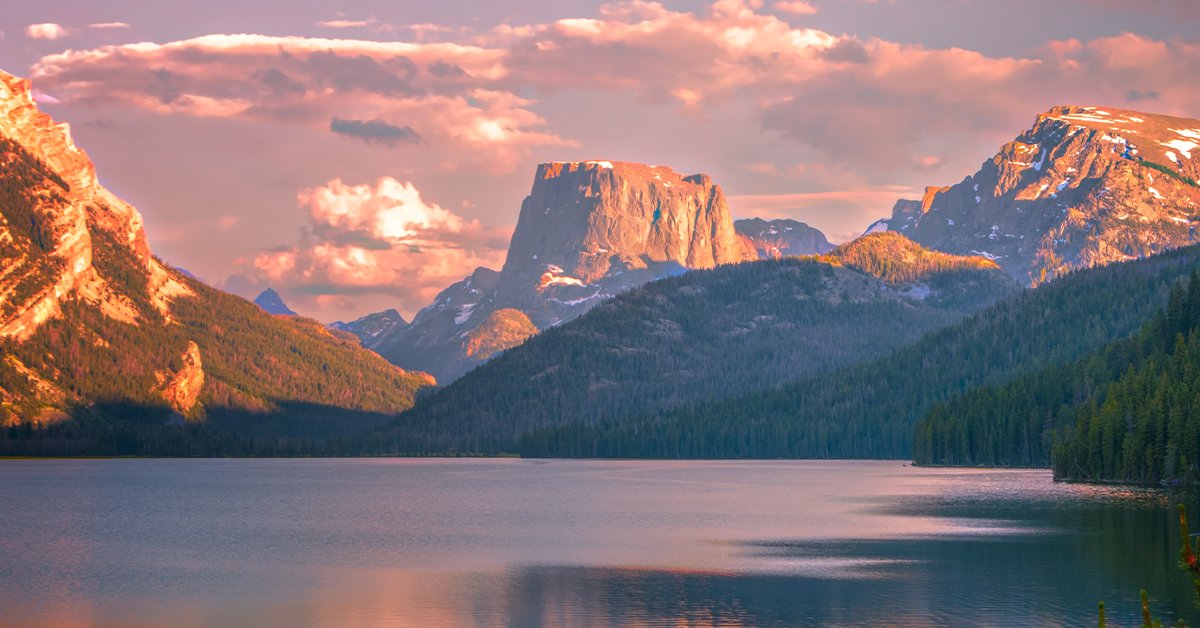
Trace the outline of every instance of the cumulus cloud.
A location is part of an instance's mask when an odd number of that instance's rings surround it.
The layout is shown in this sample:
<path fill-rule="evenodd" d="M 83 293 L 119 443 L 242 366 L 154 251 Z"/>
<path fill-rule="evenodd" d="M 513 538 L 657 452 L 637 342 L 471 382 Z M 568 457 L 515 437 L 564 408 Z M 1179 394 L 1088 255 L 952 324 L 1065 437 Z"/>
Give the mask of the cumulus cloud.
<path fill-rule="evenodd" d="M 39 23 L 29 25 L 26 29 L 26 36 L 31 39 L 50 40 L 55 40 L 65 37 L 70 33 L 70 29 L 56 23 Z"/>
<path fill-rule="evenodd" d="M 438 291 L 483 265 L 497 268 L 502 264 L 510 231 L 486 227 L 476 220 L 468 220 L 424 199 L 413 184 L 385 176 L 373 184 L 350 185 L 336 178 L 324 185 L 299 191 L 298 204 L 307 211 L 310 223 L 298 244 L 259 252 L 248 264 L 247 274 L 259 285 L 274 285 L 316 299 L 367 294 L 385 294 L 397 299 L 402 310 L 412 312 L 427 304 Z"/>
<path fill-rule="evenodd" d="M 338 118 L 334 115 L 330 124 L 330 129 L 333 133 L 361 141 L 370 145 L 393 147 L 404 145 L 420 144 L 424 141 L 420 134 L 410 126 L 404 126 L 394 125 L 380 119 L 360 120 Z"/>
<path fill-rule="evenodd" d="M 114 21 L 115 22 L 105 22 L 88 24 L 86 28 L 96 30 L 122 30 L 131 28 L 131 25 L 127 23 Z"/>

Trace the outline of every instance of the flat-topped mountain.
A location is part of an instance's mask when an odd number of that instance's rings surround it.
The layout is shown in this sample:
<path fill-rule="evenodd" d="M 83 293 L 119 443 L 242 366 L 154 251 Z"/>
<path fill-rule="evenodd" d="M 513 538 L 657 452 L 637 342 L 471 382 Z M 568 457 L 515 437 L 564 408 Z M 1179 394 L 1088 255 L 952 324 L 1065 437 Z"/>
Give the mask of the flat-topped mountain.
<path fill-rule="evenodd" d="M 168 442 L 186 452 L 208 451 L 193 439 L 202 438 L 217 451 L 251 453 L 257 445 L 239 440 L 252 432 L 278 447 L 281 437 L 309 434 L 340 420 L 339 429 L 354 430 L 411 405 L 417 388 L 435 383 L 428 375 L 401 370 L 350 341 L 336 337 L 310 319 L 272 316 L 246 301 L 213 289 L 155 259 L 147 242 L 140 213 L 99 184 L 92 161 L 72 142 L 67 124 L 57 124 L 33 104 L 29 82 L 0 73 L 0 425 L 52 425 L 22 440 L 12 453 L 102 454 L 164 452 Z M 203 424 L 221 432 L 182 431 L 168 423 Z"/>
<path fill-rule="evenodd" d="M 691 269 L 702 269 L 759 258 L 749 241 L 737 233 L 722 191 L 706 174 L 684 176 L 667 167 L 610 161 L 551 162 L 539 166 L 529 195 L 524 201 L 504 266 L 499 272 L 483 268 L 440 293 L 433 303 L 415 316 L 413 322 L 364 339 L 364 343 L 397 365 L 433 373 L 441 381 L 450 381 L 493 355 L 518 344 L 537 331 L 570 321 L 605 300 L 644 283 Z M 472 347 L 489 347 L 482 353 Z"/>
<path fill-rule="evenodd" d="M 951 186 L 927 188 L 921 201 L 902 200 L 896 203 L 891 218 L 872 227 L 895 230 L 928 247 L 946 252 L 987 256 L 1024 284 L 1037 284 L 1074 269 L 1141 257 L 1200 240 L 1200 121 L 1119 109 L 1069 106 L 1057 107 L 1038 115 L 1034 125 L 1004 146 L 974 174 Z"/>

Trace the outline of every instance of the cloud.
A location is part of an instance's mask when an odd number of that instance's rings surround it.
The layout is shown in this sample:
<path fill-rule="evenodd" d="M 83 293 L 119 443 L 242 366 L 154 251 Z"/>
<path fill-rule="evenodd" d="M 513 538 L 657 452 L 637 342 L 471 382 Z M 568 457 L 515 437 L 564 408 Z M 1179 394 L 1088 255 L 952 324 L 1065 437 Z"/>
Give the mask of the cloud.
<path fill-rule="evenodd" d="M 774 7 L 778 10 L 789 13 L 801 15 L 809 15 L 818 13 L 817 8 L 812 3 L 799 0 L 781 0 L 774 3 Z"/>
<path fill-rule="evenodd" d="M 365 20 L 356 20 L 338 19 L 323 21 L 319 21 L 315 24 L 320 27 L 335 29 L 339 29 L 360 28 L 372 26 L 378 24 L 378 20 L 373 16 Z"/>
<path fill-rule="evenodd" d="M 412 43 L 239 34 L 211 35 L 176 42 L 112 45 L 86 50 L 70 50 L 42 58 L 31 72 L 40 89 L 66 103 L 141 109 L 168 115 L 247 119 L 305 126 L 328 133 L 331 118 L 362 121 L 403 119 L 440 150 L 436 161 L 493 172 L 509 172 L 532 147 L 573 146 L 575 142 L 547 130 L 545 120 L 532 111 L 533 100 L 521 97 L 498 82 L 507 73 L 502 64 L 503 51 L 462 43 Z M 351 129 L 366 132 L 384 130 L 376 125 Z"/>
<path fill-rule="evenodd" d="M 26 29 L 26 36 L 31 39 L 44 40 L 56 40 L 80 34 L 81 29 L 68 27 L 57 23 L 40 23 L 29 25 Z M 101 22 L 88 24 L 82 28 L 86 30 L 108 32 L 132 28 L 129 23 L 114 21 L 112 22 Z"/>
<path fill-rule="evenodd" d="M 1153 98 L 1158 109 L 1180 114 L 1200 109 L 1200 88 L 1179 79 L 1200 64 L 1200 48 L 1184 40 L 1158 41 L 1129 34 L 1086 42 L 1054 41 L 1027 57 L 998 57 L 959 48 L 933 48 L 796 27 L 762 10 L 758 0 L 718 0 L 700 11 L 675 11 L 655 2 L 635 0 L 603 5 L 594 17 L 562 19 L 543 24 L 501 25 L 479 34 L 430 24 L 398 27 L 450 39 L 427 43 L 252 35 L 212 35 L 162 44 L 142 43 L 65 52 L 45 57 L 33 69 L 38 88 L 64 102 L 104 103 L 181 115 L 249 118 L 328 129 L 330 120 L 403 120 L 439 151 L 433 162 L 507 173 L 535 148 L 575 146 L 577 142 L 556 132 L 537 111 L 537 98 L 562 93 L 623 94 L 640 106 L 676 107 L 700 120 L 733 101 L 746 103 L 760 132 L 812 152 L 809 160 L 912 173 L 965 159 L 965 155 L 1018 130 L 1038 111 L 1065 101 L 1125 105 Z M 328 22 L 346 28 L 367 20 L 337 19 Z"/>
<path fill-rule="evenodd" d="M 27 37 L 31 39 L 50 40 L 55 40 L 65 37 L 70 34 L 70 29 L 56 23 L 39 23 L 28 25 L 25 32 Z"/>
<path fill-rule="evenodd" d="M 397 298 L 401 310 L 411 313 L 427 304 L 440 290 L 481 266 L 499 267 L 503 262 L 510 230 L 485 227 L 476 220 L 467 220 L 435 204 L 426 202 L 413 184 L 385 176 L 373 184 L 348 185 L 339 179 L 298 192 L 298 204 L 308 212 L 309 225 L 296 245 L 262 251 L 248 261 L 246 274 L 255 285 L 272 285 L 318 300 L 350 295 L 381 294 Z"/>
<path fill-rule="evenodd" d="M 364 142 L 370 145 L 393 147 L 404 145 L 422 144 L 424 140 L 419 133 L 409 126 L 399 126 L 388 123 L 380 119 L 363 120 L 343 119 L 334 116 L 330 123 L 330 130 L 334 133 Z"/>

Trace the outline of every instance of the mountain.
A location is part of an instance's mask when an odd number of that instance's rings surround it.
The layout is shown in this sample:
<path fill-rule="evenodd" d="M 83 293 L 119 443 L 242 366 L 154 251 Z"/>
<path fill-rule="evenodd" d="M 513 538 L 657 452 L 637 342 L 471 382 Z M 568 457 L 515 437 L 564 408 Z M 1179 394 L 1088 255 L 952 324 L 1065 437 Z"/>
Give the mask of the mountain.
<path fill-rule="evenodd" d="M 788 219 L 780 219 L 768 221 L 756 218 L 736 220 L 734 224 L 737 233 L 747 240 L 760 259 L 827 253 L 835 248 L 826 238 L 822 232 L 802 222 Z"/>
<path fill-rule="evenodd" d="M 72 141 L 67 124 L 57 124 L 33 104 L 29 82 L 0 72 L 0 297 L 0 424 L 25 427 L 5 453 L 160 453 L 169 441 L 176 452 L 221 451 L 255 429 L 274 448 L 284 436 L 315 432 L 319 427 L 360 428 L 411 405 L 417 389 L 434 383 L 426 374 L 407 372 L 306 319 L 273 317 L 247 301 L 214 290 L 159 261 L 150 251 L 138 212 L 99 184 L 92 162 Z"/>
<path fill-rule="evenodd" d="M 399 326 L 363 341 L 397 366 L 430 372 L 444 382 L 453 380 L 495 354 L 519 344 L 535 332 L 572 320 L 606 299 L 653 280 L 693 269 L 704 269 L 758 258 L 748 241 L 736 232 L 723 192 L 706 174 L 683 176 L 666 167 L 619 162 L 589 161 L 539 164 L 529 196 L 524 201 L 504 266 L 499 272 L 484 267 L 440 293 L 431 304 L 416 315 L 411 325 Z M 489 346 L 486 352 L 473 351 L 474 346 Z M 507 310 L 501 318 L 492 315 Z"/>
<path fill-rule="evenodd" d="M 522 433 L 543 426 L 611 420 L 760 390 L 889 352 L 1019 289 L 993 262 L 927 251 L 898 234 L 880 234 L 857 240 L 823 256 L 759 261 L 694 271 L 638 287 L 600 305 L 578 319 L 542 333 L 480 367 L 426 399 L 399 418 L 394 429 L 376 440 L 403 452 L 513 452 Z"/>
<path fill-rule="evenodd" d="M 355 336 L 363 346 L 373 350 L 381 338 L 385 338 L 408 325 L 408 321 L 395 309 L 389 309 L 384 311 L 370 314 L 350 322 L 337 321 L 327 325 L 330 329 L 349 333 Z"/>
<path fill-rule="evenodd" d="M 775 388 L 672 410 L 604 421 L 582 418 L 575 423 L 524 432 L 519 453 L 525 456 L 582 457 L 755 458 L 909 458 L 913 451 L 914 425 L 936 405 L 987 386 L 998 386 L 1018 378 L 1065 368 L 1115 340 L 1131 336 L 1165 304 L 1172 289 L 1200 268 L 1200 244 L 1141 259 L 1076 271 L 1037 288 L 1015 294 L 951 326 L 930 333 L 918 341 L 858 365 L 815 374 Z M 985 432 L 981 439 L 1000 429 L 1013 429 L 1014 442 L 1050 448 L 1052 433 L 1028 428 L 1019 414 L 1011 422 L 971 427 Z M 409 412 L 421 413 L 422 403 Z"/>
<path fill-rule="evenodd" d="M 253 302 L 266 312 L 275 315 L 295 316 L 298 314 L 290 309 L 275 290 L 271 288 L 267 288 L 256 297 Z"/>
<path fill-rule="evenodd" d="M 1038 115 L 1033 126 L 1006 145 L 976 173 L 951 186 L 927 188 L 921 201 L 900 200 L 887 221 L 871 227 L 893 229 L 928 247 L 952 253 L 982 255 L 995 260 L 1019 282 L 1035 285 L 1075 269 L 1137 258 L 1200 241 L 1200 121 L 1110 108 L 1063 106 Z"/>

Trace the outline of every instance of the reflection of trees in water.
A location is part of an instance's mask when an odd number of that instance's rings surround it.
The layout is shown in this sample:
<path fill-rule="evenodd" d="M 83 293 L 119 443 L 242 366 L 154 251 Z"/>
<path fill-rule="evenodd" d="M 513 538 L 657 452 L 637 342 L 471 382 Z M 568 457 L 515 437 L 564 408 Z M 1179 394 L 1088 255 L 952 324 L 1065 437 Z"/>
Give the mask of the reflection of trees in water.
<path fill-rule="evenodd" d="M 1178 550 L 1178 530 L 1173 510 L 1162 506 L 1130 507 L 1128 503 L 1065 508 L 1041 507 L 1030 522 L 1030 511 L 1013 505 L 977 510 L 971 516 L 991 520 L 1017 520 L 1038 529 L 1029 534 L 835 542 L 772 542 L 749 545 L 743 549 L 777 573 L 757 575 L 683 571 L 573 567 L 528 567 L 508 571 L 503 590 L 477 591 L 485 597 L 502 596 L 485 606 L 505 609 L 502 623 L 519 626 L 576 624 L 827 625 L 859 625 L 863 623 L 969 625 L 982 621 L 995 625 L 1072 625 L 1095 616 L 1097 600 L 1106 600 L 1110 623 L 1124 625 L 1140 621 L 1139 589 L 1149 589 L 1155 613 L 1170 623 L 1181 617 L 1196 624 L 1192 585 L 1172 565 Z M 828 565 L 834 577 L 786 574 L 792 567 L 812 575 L 809 564 Z"/>

